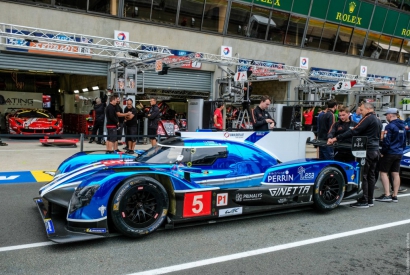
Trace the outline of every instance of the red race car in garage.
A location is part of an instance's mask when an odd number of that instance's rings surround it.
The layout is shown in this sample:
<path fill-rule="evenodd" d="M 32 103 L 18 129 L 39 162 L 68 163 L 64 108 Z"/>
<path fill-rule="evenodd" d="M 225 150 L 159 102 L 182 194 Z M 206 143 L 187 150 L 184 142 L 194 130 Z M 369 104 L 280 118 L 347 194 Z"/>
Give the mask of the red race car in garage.
<path fill-rule="evenodd" d="M 52 114 L 45 110 L 41 109 L 19 109 L 14 112 L 8 114 L 6 118 L 7 128 L 10 134 L 29 135 L 37 134 L 48 135 L 55 135 L 63 133 L 63 124 L 61 116 L 54 117 Z"/>

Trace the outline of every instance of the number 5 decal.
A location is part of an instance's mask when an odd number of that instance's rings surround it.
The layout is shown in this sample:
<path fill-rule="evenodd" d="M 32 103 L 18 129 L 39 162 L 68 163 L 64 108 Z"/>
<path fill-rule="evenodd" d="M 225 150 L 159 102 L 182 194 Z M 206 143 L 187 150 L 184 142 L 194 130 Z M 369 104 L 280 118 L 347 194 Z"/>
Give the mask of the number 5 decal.
<path fill-rule="evenodd" d="M 211 193 L 209 190 L 208 192 L 204 192 L 186 193 L 184 197 L 183 212 L 183 217 L 193 217 L 210 215 L 211 213 Z"/>

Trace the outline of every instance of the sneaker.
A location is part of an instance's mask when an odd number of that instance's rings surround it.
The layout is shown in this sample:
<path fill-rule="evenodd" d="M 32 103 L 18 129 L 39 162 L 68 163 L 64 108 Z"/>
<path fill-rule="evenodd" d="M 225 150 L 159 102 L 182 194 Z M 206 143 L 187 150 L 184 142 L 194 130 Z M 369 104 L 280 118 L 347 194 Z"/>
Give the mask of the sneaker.
<path fill-rule="evenodd" d="M 0 142 L 0 146 L 8 146 L 8 144 L 3 142 Z"/>
<path fill-rule="evenodd" d="M 392 196 L 392 202 L 397 203 L 398 203 L 398 199 L 397 196 L 395 197 L 396 196 Z"/>
<path fill-rule="evenodd" d="M 95 141 L 91 139 L 89 142 L 89 143 L 93 143 Z"/>
<path fill-rule="evenodd" d="M 374 205 L 373 201 L 371 202 L 369 202 L 368 205 L 369 207 L 373 207 Z"/>
<path fill-rule="evenodd" d="M 398 192 L 401 193 L 408 191 L 407 190 L 407 188 L 401 187 L 400 186 Z"/>
<path fill-rule="evenodd" d="M 114 153 L 123 153 L 123 152 L 117 149 L 118 150 L 114 150 Z"/>
<path fill-rule="evenodd" d="M 129 154 L 133 154 L 136 153 L 132 150 L 128 150 L 124 153 Z"/>
<path fill-rule="evenodd" d="M 359 201 L 353 204 L 350 204 L 350 207 L 357 208 L 369 208 L 369 204 L 364 202 L 359 202 Z"/>
<path fill-rule="evenodd" d="M 113 154 L 115 152 L 113 151 L 106 151 L 106 154 Z"/>
<path fill-rule="evenodd" d="M 376 201 L 386 202 L 390 202 L 392 201 L 392 197 L 391 196 L 387 196 L 384 194 L 379 197 L 375 198 Z"/>
<path fill-rule="evenodd" d="M 129 150 L 128 146 L 126 146 L 122 148 L 124 149 L 122 150 L 126 150 L 125 151 Z"/>

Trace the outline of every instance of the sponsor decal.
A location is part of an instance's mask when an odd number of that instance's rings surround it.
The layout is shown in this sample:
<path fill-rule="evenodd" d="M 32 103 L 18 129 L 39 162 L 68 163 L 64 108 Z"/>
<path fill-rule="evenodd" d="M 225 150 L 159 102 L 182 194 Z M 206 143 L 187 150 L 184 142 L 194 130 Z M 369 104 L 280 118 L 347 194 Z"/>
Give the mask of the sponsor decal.
<path fill-rule="evenodd" d="M 87 228 L 85 231 L 85 232 L 90 233 L 96 233 L 103 234 L 107 232 L 106 228 Z"/>
<path fill-rule="evenodd" d="M 287 199 L 286 198 L 282 198 L 278 200 L 278 203 L 283 203 L 287 201 Z"/>
<path fill-rule="evenodd" d="M 310 180 L 314 179 L 315 174 L 313 173 L 306 173 L 306 169 L 303 167 L 301 165 L 298 169 L 298 173 L 300 177 L 301 180 Z"/>
<path fill-rule="evenodd" d="M 238 215 L 242 214 L 242 207 L 234 207 L 236 208 L 220 209 L 219 212 L 219 217 L 229 216 Z"/>
<path fill-rule="evenodd" d="M 119 209 L 119 202 L 118 202 L 113 205 L 113 209 L 114 211 L 118 211 Z"/>
<path fill-rule="evenodd" d="M 211 215 L 212 194 L 209 190 L 205 192 L 186 193 L 184 196 L 183 213 L 183 217 L 194 217 Z"/>
<path fill-rule="evenodd" d="M 409 159 L 402 160 L 406 163 L 409 164 L 410 163 L 410 159 Z"/>
<path fill-rule="evenodd" d="M 236 196 L 236 201 L 239 202 L 244 201 L 242 202 L 249 201 L 261 200 L 263 195 L 262 193 L 237 193 Z"/>
<path fill-rule="evenodd" d="M 101 161 L 101 165 L 102 164 L 106 166 L 113 166 L 117 165 L 124 164 L 123 160 L 108 160 L 106 161 Z"/>
<path fill-rule="evenodd" d="M 101 216 L 105 216 L 104 215 L 106 208 L 104 205 L 102 205 L 98 208 L 99 212 L 100 210 Z"/>
<path fill-rule="evenodd" d="M 309 191 L 311 186 L 296 186 L 292 187 L 285 187 L 275 188 L 269 189 L 271 196 L 283 196 L 298 195 L 307 194 Z"/>
<path fill-rule="evenodd" d="M 10 176 L 0 176 L 0 180 L 14 180 L 18 178 L 20 176 L 18 175 L 12 175 Z"/>
<path fill-rule="evenodd" d="M 356 4 L 355 2 L 350 2 L 349 4 L 349 8 L 348 12 L 351 14 L 344 14 L 340 12 L 337 12 L 336 15 L 336 20 L 340 20 L 344 22 L 347 22 L 358 25 L 359 25 L 360 27 L 362 18 L 357 16 L 351 15 L 355 10 L 357 5 Z"/>
<path fill-rule="evenodd" d="M 51 234 L 55 233 L 55 229 L 53 223 L 51 219 L 45 219 L 44 221 L 45 223 L 47 234 Z"/>
<path fill-rule="evenodd" d="M 270 172 L 269 173 L 267 177 L 268 182 L 289 182 L 293 181 L 294 176 L 290 174 L 288 170 L 284 171 L 280 171 Z"/>
<path fill-rule="evenodd" d="M 222 194 L 217 194 L 217 206 L 226 206 L 228 203 L 228 193 L 220 193 Z"/>

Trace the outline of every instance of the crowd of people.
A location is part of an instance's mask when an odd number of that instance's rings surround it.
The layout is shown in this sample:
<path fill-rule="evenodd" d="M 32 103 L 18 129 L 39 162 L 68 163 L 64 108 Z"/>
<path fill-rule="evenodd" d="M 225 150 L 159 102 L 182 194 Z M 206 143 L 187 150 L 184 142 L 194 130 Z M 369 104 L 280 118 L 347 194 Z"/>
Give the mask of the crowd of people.
<path fill-rule="evenodd" d="M 113 95 L 109 97 L 109 102 L 107 105 L 101 102 L 100 98 L 96 98 L 93 110 L 95 113 L 95 119 L 92 134 L 89 143 L 93 143 L 96 135 L 98 137 L 96 143 L 99 144 L 103 144 L 102 136 L 104 135 L 104 120 L 106 119 L 107 138 L 105 143 L 106 147 L 106 153 L 108 154 L 121 151 L 117 148 L 122 138 L 124 132 L 126 136 L 124 149 L 126 154 L 134 154 L 137 139 L 138 127 L 138 111 L 135 107 L 132 98 L 127 99 L 124 109 L 120 107 L 120 97 L 117 95 Z M 146 116 L 148 119 L 148 133 L 152 146 L 155 147 L 157 142 L 156 138 L 158 126 L 158 121 L 160 118 L 160 112 L 155 98 L 151 98 L 150 101 L 151 108 Z"/>
<path fill-rule="evenodd" d="M 399 114 L 397 108 L 389 108 L 385 114 L 388 124 L 384 129 L 382 123 L 375 113 L 374 106 L 370 103 L 363 103 L 359 106 L 354 114 L 350 114 L 350 110 L 346 107 L 339 107 L 336 101 L 331 100 L 327 104 L 326 108 L 318 117 L 318 125 L 317 138 L 321 140 L 327 140 L 327 146 L 319 146 L 319 159 L 347 161 L 355 159 L 352 154 L 341 151 L 335 151 L 331 145 L 337 142 L 345 142 L 350 140 L 354 136 L 367 136 L 367 142 L 366 159 L 362 172 L 362 182 L 363 196 L 355 203 L 351 204 L 351 207 L 358 208 L 366 208 L 374 206 L 374 200 L 385 202 L 398 202 L 397 195 L 399 191 L 407 191 L 403 188 L 400 188 L 400 179 L 399 175 L 400 163 L 406 144 L 406 131 L 404 122 L 398 118 Z M 374 198 L 375 185 L 377 180 L 379 171 L 384 191 L 384 194 L 379 197 Z M 338 109 L 338 121 L 336 121 L 334 112 Z M 390 177 L 393 183 L 392 194 L 390 188 Z"/>

